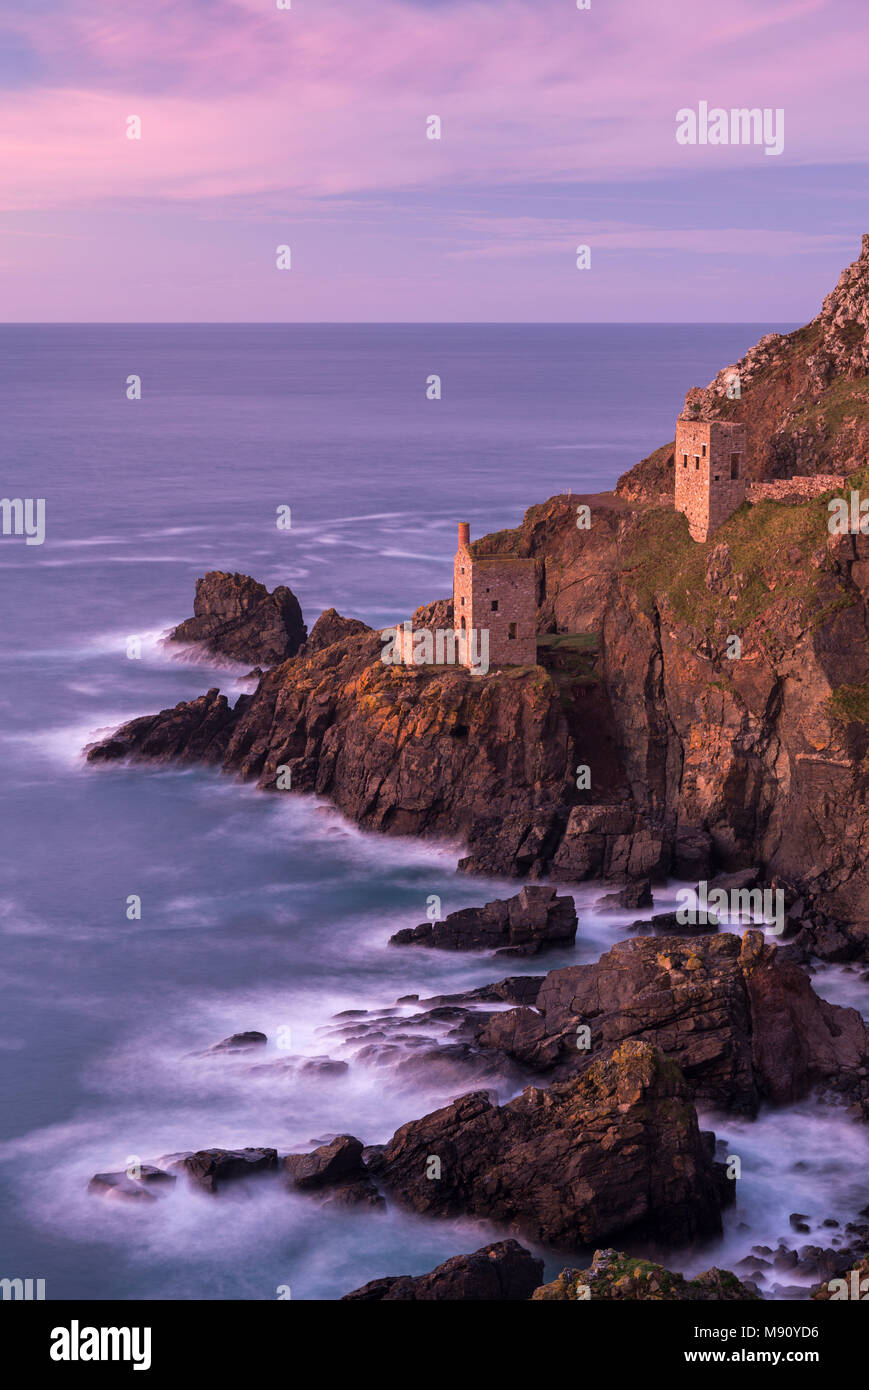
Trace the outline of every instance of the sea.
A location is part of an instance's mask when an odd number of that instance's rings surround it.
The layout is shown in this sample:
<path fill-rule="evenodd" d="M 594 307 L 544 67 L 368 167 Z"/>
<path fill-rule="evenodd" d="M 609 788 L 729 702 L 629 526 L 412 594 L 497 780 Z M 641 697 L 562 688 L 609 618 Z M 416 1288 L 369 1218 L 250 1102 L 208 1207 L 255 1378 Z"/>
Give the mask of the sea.
<path fill-rule="evenodd" d="M 504 1234 L 473 1220 L 424 1220 L 394 1207 L 345 1209 L 289 1192 L 278 1178 L 239 1183 L 216 1198 L 182 1188 L 144 1205 L 110 1202 L 87 1191 L 90 1176 L 192 1148 L 262 1146 L 301 1151 L 342 1132 L 382 1144 L 398 1126 L 475 1087 L 479 1078 L 393 1069 L 387 1056 L 365 1057 L 334 1015 L 350 1009 L 411 1021 L 419 1006 L 396 999 L 459 991 L 513 973 L 593 960 L 623 935 L 630 917 L 598 912 L 599 884 L 575 886 L 579 923 L 576 950 L 506 968 L 493 957 L 388 947 L 392 932 L 423 921 L 432 894 L 446 912 L 516 892 L 516 883 L 456 874 L 462 845 L 366 834 L 313 795 L 267 795 L 214 769 L 86 765 L 81 750 L 121 722 L 219 687 L 233 700 L 250 686 L 244 667 L 165 644 L 166 631 L 191 613 L 196 578 L 214 568 L 293 588 L 309 626 L 327 606 L 381 627 L 450 592 L 458 520 L 470 522 L 472 536 L 520 524 L 524 509 L 557 493 L 600 491 L 671 435 L 687 388 L 706 383 L 767 331 L 792 325 L 147 325 L 0 325 L 1 496 L 45 500 L 45 539 L 0 535 L 0 1278 L 45 1279 L 47 1299 L 333 1299 L 380 1275 L 420 1273 Z M 743 1259 L 752 1245 L 819 1241 L 823 1219 L 851 1220 L 864 1202 L 869 1139 L 839 1111 L 813 1103 L 764 1113 L 754 1122 L 703 1116 L 742 1163 L 737 1197 L 719 1241 L 669 1255 L 669 1266 L 690 1272 Z M 824 996 L 865 1010 L 867 987 L 854 972 L 832 966 L 815 978 Z M 270 1039 L 258 1055 L 209 1053 L 214 1042 L 252 1028 Z M 289 1056 L 348 1062 L 346 1069 L 301 1072 L 283 1065 Z M 549 1276 L 590 1253 L 541 1251 Z M 517 1091 L 515 1076 L 481 1078 L 502 1102 Z M 813 1234 L 794 1235 L 788 1214 L 802 1212 Z M 657 895 L 660 911 L 677 901 L 674 883 Z"/>

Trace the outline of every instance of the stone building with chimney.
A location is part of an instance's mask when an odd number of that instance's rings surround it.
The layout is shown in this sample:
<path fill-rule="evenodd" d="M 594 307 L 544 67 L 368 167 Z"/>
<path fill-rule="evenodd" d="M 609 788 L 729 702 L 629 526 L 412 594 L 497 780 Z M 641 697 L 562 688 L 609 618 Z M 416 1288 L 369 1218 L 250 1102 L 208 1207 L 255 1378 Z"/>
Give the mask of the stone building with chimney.
<path fill-rule="evenodd" d="M 474 631 L 489 631 L 489 667 L 509 665 L 537 665 L 537 616 L 535 563 L 533 559 L 499 555 L 474 557 L 470 551 L 470 524 L 462 521 L 458 526 L 458 549 L 455 557 L 453 594 L 454 628 L 457 639 Z"/>

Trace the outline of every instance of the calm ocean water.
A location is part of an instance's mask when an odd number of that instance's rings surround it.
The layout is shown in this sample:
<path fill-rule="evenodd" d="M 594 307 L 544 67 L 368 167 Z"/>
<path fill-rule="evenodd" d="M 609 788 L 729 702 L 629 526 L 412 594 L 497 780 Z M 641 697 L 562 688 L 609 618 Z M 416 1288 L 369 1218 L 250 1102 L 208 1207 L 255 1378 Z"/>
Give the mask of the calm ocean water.
<path fill-rule="evenodd" d="M 504 974 L 496 962 L 386 950 L 389 933 L 424 919 L 426 896 L 439 893 L 446 912 L 516 887 L 454 875 L 458 848 L 367 837 L 310 798 L 270 798 L 212 772 L 84 767 L 79 750 L 102 729 L 218 685 L 237 694 L 240 669 L 183 660 L 160 647 L 159 634 L 191 612 L 195 578 L 209 568 L 240 571 L 295 589 L 309 625 L 326 605 L 380 625 L 449 592 L 457 519 L 470 519 L 473 535 L 519 523 L 524 508 L 559 491 L 608 489 L 622 471 L 669 437 L 687 387 L 705 383 L 772 325 L 703 327 L 367 326 L 0 327 L 3 496 L 45 497 L 48 533 L 42 547 L 0 538 L 0 731 L 3 771 L 0 883 L 0 1276 L 45 1277 L 49 1298 L 270 1298 L 286 1283 L 296 1298 L 336 1297 L 375 1275 L 420 1272 L 491 1237 L 474 1223 L 425 1224 L 399 1213 L 331 1213 L 268 1184 L 212 1202 L 180 1192 L 144 1211 L 100 1202 L 84 1192 L 90 1174 L 182 1148 L 267 1144 L 288 1148 L 346 1131 L 373 1143 L 468 1085 L 400 1083 L 373 1066 L 307 1085 L 192 1055 L 238 1028 L 291 1029 L 293 1052 L 338 1054 L 320 1032 L 337 1009 L 391 1006 L 400 994 L 463 988 Z M 681 1263 L 707 1265 L 786 1232 L 788 1211 L 814 1212 L 823 1173 L 826 1216 L 855 1211 L 853 1143 L 845 1170 L 838 1122 L 792 1111 L 718 1131 L 739 1145 L 746 1172 L 739 1209 L 717 1249 Z M 583 887 L 577 959 L 592 959 L 623 933 L 588 909 L 596 890 Z M 142 896 L 142 922 L 125 920 L 127 895 Z M 142 377 L 142 401 L 125 400 L 125 379 Z M 442 376 L 443 400 L 425 399 L 429 374 Z M 292 507 L 292 531 L 276 530 L 276 507 Z M 127 659 L 127 637 L 142 638 L 142 659 Z"/>

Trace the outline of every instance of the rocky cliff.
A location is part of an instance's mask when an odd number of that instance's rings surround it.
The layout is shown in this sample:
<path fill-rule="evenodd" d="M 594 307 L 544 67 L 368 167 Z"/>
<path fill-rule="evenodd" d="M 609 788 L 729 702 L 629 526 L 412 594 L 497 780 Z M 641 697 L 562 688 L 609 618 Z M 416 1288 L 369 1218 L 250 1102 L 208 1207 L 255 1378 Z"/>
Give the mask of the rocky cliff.
<path fill-rule="evenodd" d="M 685 415 L 701 420 L 726 420 L 748 424 L 747 473 L 752 480 L 850 471 L 865 459 L 869 436 L 869 234 L 865 234 L 858 259 L 844 269 L 834 290 L 826 297 L 816 318 L 791 334 L 768 333 L 739 361 L 722 368 L 708 387 L 688 390 L 685 403 Z M 657 450 L 620 480 L 617 492 L 627 500 L 654 500 L 673 491 L 673 443 Z"/>
<path fill-rule="evenodd" d="M 268 788 L 319 792 L 361 824 L 381 831 L 458 837 L 469 847 L 464 868 L 575 881 L 587 878 L 700 877 L 755 865 L 787 893 L 790 932 L 799 931 L 800 949 L 842 958 L 864 954 L 869 934 L 866 797 L 869 776 L 869 536 L 829 534 L 826 497 L 745 504 L 703 545 L 690 540 L 685 518 L 656 497 L 667 463 L 658 450 L 655 482 L 646 487 L 647 464 L 625 476 L 615 494 L 557 497 L 529 509 L 520 527 L 475 541 L 475 555 L 514 554 L 536 559 L 540 664 L 474 676 L 456 667 L 401 668 L 382 663 L 380 636 L 329 612 L 313 629 L 325 637 L 269 671 L 231 710 L 219 692 L 132 723 L 88 754 L 95 761 L 125 756 L 211 760 Z M 755 450 L 754 472 L 774 473 L 785 454 L 782 438 L 801 439 L 788 466 L 848 473 L 862 428 L 860 406 L 868 388 L 869 238 L 812 325 L 786 338 L 765 339 L 739 365 L 743 395 L 731 401 L 718 380 L 697 398 L 698 410 L 746 419 Z M 869 494 L 869 470 L 855 469 L 845 484 Z M 793 425 L 811 403 L 820 404 L 811 429 Z M 849 414 L 837 416 L 830 402 L 847 399 Z M 415 617 L 449 611 L 443 600 Z"/>

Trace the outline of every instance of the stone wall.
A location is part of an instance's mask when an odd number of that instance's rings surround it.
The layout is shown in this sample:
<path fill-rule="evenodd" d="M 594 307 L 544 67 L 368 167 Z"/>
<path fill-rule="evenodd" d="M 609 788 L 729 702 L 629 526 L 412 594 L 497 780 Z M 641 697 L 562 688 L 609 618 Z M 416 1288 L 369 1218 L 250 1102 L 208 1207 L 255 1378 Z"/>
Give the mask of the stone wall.
<path fill-rule="evenodd" d="M 815 497 L 829 491 L 844 488 L 845 476 L 834 475 L 794 476 L 788 479 L 779 479 L 768 482 L 755 482 L 748 485 L 746 495 L 748 502 L 755 503 L 764 500 L 774 500 L 782 502 L 797 502 Z"/>

